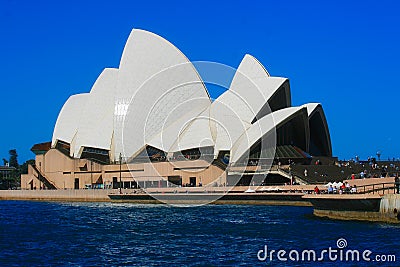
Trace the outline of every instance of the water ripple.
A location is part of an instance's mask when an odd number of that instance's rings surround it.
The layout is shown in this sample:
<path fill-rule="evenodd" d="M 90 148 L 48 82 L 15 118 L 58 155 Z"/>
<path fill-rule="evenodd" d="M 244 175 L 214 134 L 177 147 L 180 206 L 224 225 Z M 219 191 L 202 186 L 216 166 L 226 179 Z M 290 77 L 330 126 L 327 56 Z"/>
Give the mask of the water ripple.
<path fill-rule="evenodd" d="M 398 236 L 400 227 L 393 225 L 323 220 L 310 216 L 312 209 L 307 207 L 256 206 L 234 205 L 212 205 L 201 207 L 183 208 L 160 205 L 138 205 L 127 203 L 56 203 L 13 201 L 1 201 L 0 206 L 0 266 L 164 266 L 168 265 L 203 266 L 245 266 L 266 265 L 257 260 L 256 254 L 265 244 L 274 249 L 323 249 L 335 245 L 338 238 L 345 237 L 352 248 L 391 252 L 397 252 Z M 287 266 L 282 262 L 273 262 L 277 266 Z"/>

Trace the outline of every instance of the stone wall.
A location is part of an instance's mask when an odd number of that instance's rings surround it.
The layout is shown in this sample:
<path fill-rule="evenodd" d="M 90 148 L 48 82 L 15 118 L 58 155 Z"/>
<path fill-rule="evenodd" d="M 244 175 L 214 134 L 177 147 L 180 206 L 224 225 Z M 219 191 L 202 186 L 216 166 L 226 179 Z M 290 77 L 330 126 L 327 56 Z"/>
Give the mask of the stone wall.
<path fill-rule="evenodd" d="M 23 200 L 62 201 L 110 201 L 108 194 L 120 192 L 117 189 L 113 190 L 87 190 L 81 189 L 83 190 L 0 190 L 0 200 Z"/>

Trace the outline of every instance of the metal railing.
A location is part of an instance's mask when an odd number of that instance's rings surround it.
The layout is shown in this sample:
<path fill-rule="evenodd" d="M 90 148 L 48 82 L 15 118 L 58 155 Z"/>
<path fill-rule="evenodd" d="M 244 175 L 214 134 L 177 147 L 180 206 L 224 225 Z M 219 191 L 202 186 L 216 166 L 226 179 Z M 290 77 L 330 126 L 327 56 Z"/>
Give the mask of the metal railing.
<path fill-rule="evenodd" d="M 385 183 L 380 183 L 358 186 L 357 189 L 362 188 L 362 191 L 358 192 L 359 193 L 363 193 L 365 194 L 370 193 L 374 194 L 377 193 L 382 192 L 382 194 L 385 194 L 385 192 L 389 193 L 393 192 L 395 195 L 398 191 L 399 186 L 400 188 L 400 184 L 393 182 L 387 182 Z"/>

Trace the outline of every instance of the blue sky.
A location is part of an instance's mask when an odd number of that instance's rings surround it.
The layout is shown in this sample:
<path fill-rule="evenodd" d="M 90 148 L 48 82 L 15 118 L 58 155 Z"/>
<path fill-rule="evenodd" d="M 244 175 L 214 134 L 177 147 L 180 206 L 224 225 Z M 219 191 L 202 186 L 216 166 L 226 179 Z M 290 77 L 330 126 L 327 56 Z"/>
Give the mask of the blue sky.
<path fill-rule="evenodd" d="M 132 28 L 145 29 L 159 34 L 174 44 L 191 60 L 214 61 L 237 67 L 245 53 L 253 54 L 273 76 L 282 76 L 290 79 L 293 104 L 298 105 L 309 102 L 322 102 L 330 129 L 334 154 L 340 158 L 360 157 L 365 158 L 381 150 L 383 158 L 400 156 L 399 92 L 400 56 L 400 4 L 396 1 L 242 1 L 236 3 L 232 1 L 138 1 L 15 1 L 0 0 L 0 86 L 1 90 L 0 103 L 1 120 L 0 143 L 0 158 L 7 157 L 9 148 L 17 148 L 20 162 L 33 157 L 29 149 L 34 143 L 50 141 L 59 110 L 70 95 L 88 91 L 104 67 L 118 67 L 123 47 Z"/>

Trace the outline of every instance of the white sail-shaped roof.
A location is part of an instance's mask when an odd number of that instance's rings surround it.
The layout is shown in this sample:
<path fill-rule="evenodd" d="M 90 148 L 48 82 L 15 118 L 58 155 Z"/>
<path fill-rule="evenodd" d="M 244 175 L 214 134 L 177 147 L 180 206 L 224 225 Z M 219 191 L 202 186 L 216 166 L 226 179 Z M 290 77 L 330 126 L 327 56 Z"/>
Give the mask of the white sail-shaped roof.
<path fill-rule="evenodd" d="M 302 106 L 307 108 L 307 109 L 310 126 L 310 143 L 314 143 L 315 145 L 315 140 L 311 140 L 315 138 L 319 140 L 318 150 L 322 150 L 321 156 L 332 156 L 332 148 L 329 130 L 328 124 L 321 103 L 309 103 Z M 323 126 L 315 126 L 313 123 L 313 119 L 314 115 L 318 115 L 318 119 Z M 320 129 L 314 129 L 314 127 L 318 128 Z M 315 152 L 314 150 L 309 152 Z"/>
<path fill-rule="evenodd" d="M 239 137 L 248 129 L 257 117 L 265 116 L 271 112 L 267 103 L 286 82 L 287 84 L 287 78 L 271 77 L 264 67 L 252 55 L 245 55 L 236 72 L 229 89 L 214 101 L 211 108 L 211 119 L 212 117 L 211 127 L 214 131 L 215 145 L 215 154 L 222 150 L 230 150 Z M 290 106 L 290 91 L 287 85 L 283 90 L 285 90 L 284 108 Z"/>
<path fill-rule="evenodd" d="M 116 84 L 118 76 L 118 69 L 105 68 L 100 75 L 93 86 L 80 117 L 77 134 L 76 136 L 74 150 L 74 156 L 80 157 L 83 147 L 90 147 L 110 150 L 113 131 L 114 96 Z"/>
<path fill-rule="evenodd" d="M 243 133 L 237 141 L 232 148 L 231 153 L 231 162 L 233 163 L 242 158 L 259 139 L 272 133 L 270 138 L 274 140 L 269 140 L 268 144 L 275 144 L 276 137 L 275 132 L 278 127 L 291 119 L 296 116 L 303 115 L 305 120 L 304 123 L 308 125 L 306 120 L 307 118 L 307 113 L 306 108 L 302 107 L 291 107 L 284 109 L 280 110 L 263 117 L 252 125 L 247 131 Z"/>
<path fill-rule="evenodd" d="M 313 103 L 291 108 L 290 83 L 287 78 L 271 77 L 262 64 L 251 55 L 245 55 L 234 76 L 228 90 L 212 102 L 201 78 L 192 63 L 173 45 L 158 35 L 142 30 L 133 29 L 127 41 L 118 69 L 105 69 L 97 79 L 90 93 L 71 96 L 64 105 L 57 120 L 52 139 L 52 146 L 55 147 L 58 140 L 70 143 L 70 155 L 77 158 L 82 157 L 83 147 L 110 150 L 110 161 L 118 160 L 120 152 L 126 158 L 136 157 L 147 145 L 169 153 L 195 148 L 214 147 L 214 158 L 222 151 L 231 151 L 231 163 L 239 160 L 253 146 L 258 149 L 258 139 L 275 138 L 275 128 L 289 121 L 280 130 L 279 145 L 293 144 L 306 152 L 315 151 L 316 155 L 332 155 L 329 131 L 321 104 Z M 206 74 L 216 74 L 211 66 Z"/>
<path fill-rule="evenodd" d="M 308 103 L 306 104 L 305 104 L 302 106 L 307 108 L 308 117 L 309 116 L 311 116 L 313 112 L 315 112 L 318 107 L 322 105 L 319 103 Z"/>
<path fill-rule="evenodd" d="M 84 106 L 85 106 L 89 96 L 88 92 L 84 94 L 79 94 L 70 96 L 63 106 L 59 114 L 54 128 L 52 140 L 52 146 L 54 147 L 58 141 L 63 141 L 69 143 L 71 143 L 77 131 L 79 123 L 79 119 Z"/>
<path fill-rule="evenodd" d="M 246 54 L 239 66 L 233 79 L 230 87 L 226 94 L 221 96 L 225 103 L 232 97 L 231 92 L 234 92 L 236 96 L 239 96 L 243 101 L 235 103 L 235 107 L 240 115 L 243 121 L 251 123 L 257 115 L 284 84 L 287 80 L 287 78 L 275 77 L 271 77 L 267 71 L 261 63 L 251 55 Z M 290 91 L 289 86 L 285 87 L 284 107 L 290 107 L 291 103 L 290 96 Z M 264 115 L 270 114 L 270 111 L 266 110 Z"/>
<path fill-rule="evenodd" d="M 244 120 L 242 114 L 245 113 L 251 113 L 251 109 L 240 95 L 228 90 L 213 102 L 210 113 L 211 119 L 210 123 L 213 136 L 215 143 L 215 155 L 217 155 L 219 151 L 226 150 L 230 150 L 232 146 L 244 131 L 245 131 L 251 126 L 251 122 Z"/>
<path fill-rule="evenodd" d="M 169 151 L 170 152 L 174 152 L 181 151 L 194 148 L 207 147 L 214 146 L 215 144 L 214 139 L 211 132 L 210 125 L 210 107 L 209 107 L 198 116 L 187 123 L 186 127 L 181 130 L 178 134 L 174 142 Z"/>
<path fill-rule="evenodd" d="M 157 134 L 146 142 L 146 146 L 147 145 L 154 147 L 166 152 L 175 152 L 192 148 L 198 148 L 201 144 L 201 140 L 209 136 L 209 139 L 211 139 L 211 143 L 208 143 L 207 146 L 213 145 L 212 139 L 209 133 L 209 116 L 205 115 L 209 113 L 209 108 L 199 114 L 192 113 L 192 115 L 182 116 L 174 122 L 165 127 Z M 201 121 L 200 128 L 198 124 Z M 187 135 L 190 138 L 186 138 Z"/>
<path fill-rule="evenodd" d="M 209 105 L 211 101 L 202 81 L 191 62 L 173 45 L 158 35 L 146 31 L 133 29 L 126 44 L 120 63 L 115 105 L 118 112 L 115 117 L 115 154 L 123 153 L 127 158 L 140 151 L 146 143 L 174 122 L 185 116 L 189 119 L 198 115 Z M 175 127 L 181 128 L 181 124 Z"/>

